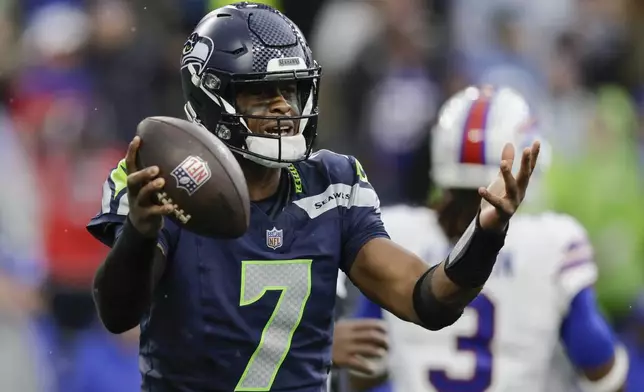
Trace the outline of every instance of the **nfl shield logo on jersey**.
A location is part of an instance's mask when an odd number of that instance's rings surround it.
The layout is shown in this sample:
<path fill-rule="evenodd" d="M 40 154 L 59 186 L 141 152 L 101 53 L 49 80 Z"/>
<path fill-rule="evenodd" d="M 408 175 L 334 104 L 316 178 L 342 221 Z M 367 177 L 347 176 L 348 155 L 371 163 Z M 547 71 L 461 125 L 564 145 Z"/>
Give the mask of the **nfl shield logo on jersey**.
<path fill-rule="evenodd" d="M 274 227 L 272 230 L 267 230 L 266 233 L 266 243 L 268 247 L 275 250 L 276 249 L 282 246 L 283 240 L 283 231 L 284 230 L 280 229 L 279 230 Z"/>
<path fill-rule="evenodd" d="M 171 175 L 176 179 L 178 187 L 183 189 L 190 195 L 194 194 L 199 188 L 211 178 L 211 172 L 206 161 L 204 161 L 201 157 L 195 156 L 188 156 L 184 161 L 171 172 Z"/>

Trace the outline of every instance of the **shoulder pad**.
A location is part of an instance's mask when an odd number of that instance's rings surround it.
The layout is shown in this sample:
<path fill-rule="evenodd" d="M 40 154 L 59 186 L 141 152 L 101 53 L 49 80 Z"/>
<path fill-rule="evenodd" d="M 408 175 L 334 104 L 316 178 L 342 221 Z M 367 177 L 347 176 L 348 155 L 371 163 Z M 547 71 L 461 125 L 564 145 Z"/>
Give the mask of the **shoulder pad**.
<path fill-rule="evenodd" d="M 354 157 L 335 153 L 328 150 L 320 150 L 312 155 L 305 163 L 322 171 L 327 174 L 332 183 L 341 183 L 349 185 L 353 185 L 359 182 L 368 182 L 367 176 L 360 162 Z"/>
<path fill-rule="evenodd" d="M 517 232 L 516 236 L 527 236 L 529 231 L 534 236 L 546 239 L 554 244 L 565 244 L 574 241 L 587 241 L 588 237 L 585 228 L 576 219 L 569 215 L 551 212 L 541 214 L 529 215 L 519 214 L 511 219 L 510 228 L 510 232 Z"/>
<path fill-rule="evenodd" d="M 541 258 L 539 262 L 533 267 L 547 270 L 553 274 L 558 275 L 576 266 L 588 263 L 593 264 L 593 248 L 585 229 L 576 219 L 568 215 L 549 212 L 536 215 L 517 215 L 511 219 L 506 246 L 522 253 Z"/>

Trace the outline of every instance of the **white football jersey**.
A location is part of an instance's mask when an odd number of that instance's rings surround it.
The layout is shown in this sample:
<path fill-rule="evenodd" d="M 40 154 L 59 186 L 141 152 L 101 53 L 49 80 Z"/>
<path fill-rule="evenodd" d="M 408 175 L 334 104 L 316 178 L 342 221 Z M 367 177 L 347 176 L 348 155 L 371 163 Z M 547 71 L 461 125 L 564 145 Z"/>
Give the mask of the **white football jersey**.
<path fill-rule="evenodd" d="M 385 311 L 384 317 L 388 320 L 390 336 L 390 376 L 396 392 L 552 392 L 551 373 L 559 343 L 559 329 L 571 301 L 578 292 L 594 283 L 597 276 L 597 269 L 592 260 L 592 251 L 583 228 L 572 217 L 551 213 L 536 215 L 517 215 L 512 218 L 504 247 L 500 253 L 492 275 L 479 296 L 474 300 L 455 324 L 440 331 L 428 331 L 411 323 L 404 322 Z M 450 245 L 439 226 L 435 213 L 430 208 L 397 206 L 383 209 L 382 218 L 391 238 L 429 263 L 436 263 L 445 259 L 450 250 Z M 568 391 L 562 387 L 556 391 Z"/>

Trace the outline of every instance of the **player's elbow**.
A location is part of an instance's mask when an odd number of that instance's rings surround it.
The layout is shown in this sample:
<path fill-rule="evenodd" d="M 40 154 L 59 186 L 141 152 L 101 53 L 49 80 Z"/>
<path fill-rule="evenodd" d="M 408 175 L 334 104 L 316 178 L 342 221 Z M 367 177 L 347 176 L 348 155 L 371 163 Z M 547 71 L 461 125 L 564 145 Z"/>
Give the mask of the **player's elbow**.
<path fill-rule="evenodd" d="M 97 311 L 98 317 L 106 330 L 113 334 L 121 334 L 128 331 L 137 326 L 139 322 L 139 318 L 134 316 L 131 312 L 117 311 L 118 308 L 109 303 L 101 299 L 100 295 L 96 295 L 96 289 L 95 291 L 94 300 Z"/>
<path fill-rule="evenodd" d="M 623 346 L 619 345 L 615 349 L 615 353 L 611 360 L 599 366 L 583 369 L 584 377 L 582 381 L 582 390 L 590 392 L 622 392 L 625 390 L 629 367 L 629 361 L 628 354 Z"/>
<path fill-rule="evenodd" d="M 450 326 L 454 324 L 461 316 L 463 312 L 456 312 L 453 311 L 449 312 L 438 312 L 430 319 L 419 325 L 431 331 L 438 331 Z"/>
<path fill-rule="evenodd" d="M 112 295 L 101 286 L 99 279 L 95 279 L 92 296 L 99 319 L 103 325 L 110 333 L 117 334 L 123 333 L 133 328 L 138 325 L 140 318 L 139 312 L 133 306 L 136 301 L 129 300 L 125 298 L 119 301 L 119 296 Z"/>
<path fill-rule="evenodd" d="M 108 332 L 115 334 L 121 334 L 130 330 L 139 324 L 139 318 L 126 308 L 124 307 L 114 306 L 114 304 L 99 295 L 99 291 L 95 289 L 94 292 L 94 301 L 98 316 L 99 319 Z"/>
<path fill-rule="evenodd" d="M 137 321 L 133 323 L 131 322 L 128 323 L 106 319 L 101 317 L 101 322 L 108 332 L 118 335 L 126 332 L 132 329 L 138 325 Z"/>
<path fill-rule="evenodd" d="M 138 280 L 143 278 L 132 279 L 132 273 L 121 267 L 132 263 L 124 263 L 118 264 L 121 260 L 109 257 L 113 256 L 112 251 L 107 259 L 98 269 L 94 277 L 92 294 L 94 302 L 100 321 L 110 333 L 120 334 L 127 331 L 138 325 L 142 316 L 149 307 L 150 301 L 150 290 L 149 285 L 141 284 Z"/>
<path fill-rule="evenodd" d="M 438 331 L 455 323 L 461 316 L 464 310 L 464 306 L 458 301 L 452 301 L 450 304 L 440 300 L 436 297 L 432 288 L 432 277 L 437 268 L 435 266 L 430 269 L 422 276 L 418 280 L 414 288 L 412 299 L 413 308 L 416 314 L 417 322 L 420 326 L 432 331 Z"/>

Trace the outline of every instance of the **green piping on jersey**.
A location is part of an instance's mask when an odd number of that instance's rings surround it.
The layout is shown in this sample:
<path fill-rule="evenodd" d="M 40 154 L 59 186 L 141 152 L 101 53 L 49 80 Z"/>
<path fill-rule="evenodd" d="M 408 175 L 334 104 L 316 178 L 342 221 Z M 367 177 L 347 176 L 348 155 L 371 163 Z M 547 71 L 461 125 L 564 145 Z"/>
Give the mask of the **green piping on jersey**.
<path fill-rule="evenodd" d="M 367 182 L 368 182 L 368 179 L 366 173 L 363 168 L 361 164 L 358 160 L 354 158 L 356 169 L 356 173 L 360 181 Z"/>
<path fill-rule="evenodd" d="M 125 159 L 122 159 L 118 164 L 116 168 L 110 173 L 110 177 L 114 184 L 115 190 L 114 188 L 114 193 L 112 197 L 114 200 L 119 195 L 122 190 L 126 188 L 127 184 L 127 172 L 125 164 Z"/>
<path fill-rule="evenodd" d="M 288 165 L 288 169 L 291 174 L 294 184 L 296 194 L 300 194 L 303 191 L 301 178 L 296 168 L 293 164 Z"/>

